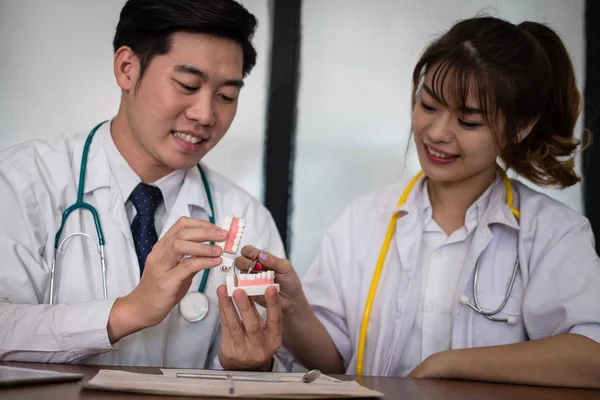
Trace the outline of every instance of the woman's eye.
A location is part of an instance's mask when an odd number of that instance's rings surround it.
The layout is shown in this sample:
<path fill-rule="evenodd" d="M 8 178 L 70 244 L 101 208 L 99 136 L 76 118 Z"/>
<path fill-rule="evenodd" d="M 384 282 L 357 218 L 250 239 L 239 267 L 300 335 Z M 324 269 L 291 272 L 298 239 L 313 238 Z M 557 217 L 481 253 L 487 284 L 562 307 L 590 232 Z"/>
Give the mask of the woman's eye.
<path fill-rule="evenodd" d="M 421 102 L 421 106 L 424 110 L 428 112 L 433 112 L 437 110 L 432 106 L 429 105 L 422 101 Z"/>
<path fill-rule="evenodd" d="M 459 119 L 459 124 L 463 127 L 469 129 L 474 129 L 482 125 L 483 124 L 477 123 L 473 123 L 469 122 Z"/>

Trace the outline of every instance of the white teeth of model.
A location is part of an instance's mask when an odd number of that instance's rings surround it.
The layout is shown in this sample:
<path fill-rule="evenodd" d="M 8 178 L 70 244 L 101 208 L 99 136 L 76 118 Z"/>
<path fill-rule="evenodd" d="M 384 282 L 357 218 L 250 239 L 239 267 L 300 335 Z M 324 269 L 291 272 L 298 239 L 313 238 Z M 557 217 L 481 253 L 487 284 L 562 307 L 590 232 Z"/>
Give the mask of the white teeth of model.
<path fill-rule="evenodd" d="M 240 240 L 241 239 L 237 238 L 233 241 L 233 245 L 237 247 L 239 245 L 240 241 Z"/>
<path fill-rule="evenodd" d="M 237 253 L 238 249 L 238 246 L 236 245 L 232 245 L 231 249 L 232 253 Z"/>
<path fill-rule="evenodd" d="M 243 228 L 245 225 L 245 219 L 239 219 L 238 222 L 238 228 Z"/>
<path fill-rule="evenodd" d="M 255 274 L 248 274 L 247 277 L 248 275 L 248 280 L 255 280 Z"/>
<path fill-rule="evenodd" d="M 245 280 L 247 279 L 247 275 L 245 274 L 240 274 L 238 277 L 239 280 Z"/>

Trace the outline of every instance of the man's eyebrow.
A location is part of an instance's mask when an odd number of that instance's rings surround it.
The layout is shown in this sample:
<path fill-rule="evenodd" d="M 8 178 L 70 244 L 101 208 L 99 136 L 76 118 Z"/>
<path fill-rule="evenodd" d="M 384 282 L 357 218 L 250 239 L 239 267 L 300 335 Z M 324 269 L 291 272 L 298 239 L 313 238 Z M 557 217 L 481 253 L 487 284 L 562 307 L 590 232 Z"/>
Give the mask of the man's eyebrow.
<path fill-rule="evenodd" d="M 183 64 L 175 65 L 175 71 L 185 73 L 192 74 L 200 78 L 208 79 L 208 74 L 196 67 Z M 220 83 L 220 86 L 231 86 L 240 87 L 240 88 L 244 86 L 244 81 L 240 79 L 227 79 Z"/>

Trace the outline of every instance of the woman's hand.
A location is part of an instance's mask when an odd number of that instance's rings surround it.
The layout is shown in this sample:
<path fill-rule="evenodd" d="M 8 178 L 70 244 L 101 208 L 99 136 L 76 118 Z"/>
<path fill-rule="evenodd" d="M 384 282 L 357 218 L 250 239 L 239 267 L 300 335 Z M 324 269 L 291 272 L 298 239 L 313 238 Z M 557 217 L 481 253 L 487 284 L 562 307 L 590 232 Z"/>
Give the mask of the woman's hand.
<path fill-rule="evenodd" d="M 300 279 L 290 262 L 286 259 L 278 258 L 267 252 L 263 251 L 251 246 L 245 246 L 241 252 L 242 256 L 237 258 L 235 262 L 236 267 L 244 272 L 248 270 L 253 262 L 256 261 L 261 264 L 262 268 L 267 270 L 271 270 L 275 272 L 275 283 L 278 283 L 280 287 L 279 292 L 279 301 L 283 316 L 305 300 Z M 259 296 L 252 299 L 265 308 L 266 304 L 264 296 Z"/>

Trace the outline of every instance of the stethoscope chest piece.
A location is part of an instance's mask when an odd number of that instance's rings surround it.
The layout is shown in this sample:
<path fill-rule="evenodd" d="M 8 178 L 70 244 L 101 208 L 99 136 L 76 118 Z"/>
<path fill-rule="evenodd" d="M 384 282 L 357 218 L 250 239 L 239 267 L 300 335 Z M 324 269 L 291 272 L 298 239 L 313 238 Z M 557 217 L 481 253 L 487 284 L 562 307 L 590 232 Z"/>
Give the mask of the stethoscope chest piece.
<path fill-rule="evenodd" d="M 184 296 L 179 305 L 181 314 L 183 318 L 190 322 L 197 322 L 201 321 L 205 318 L 208 313 L 209 309 L 209 301 L 207 296 L 203 293 L 195 291 L 197 292 L 189 292 Z"/>

